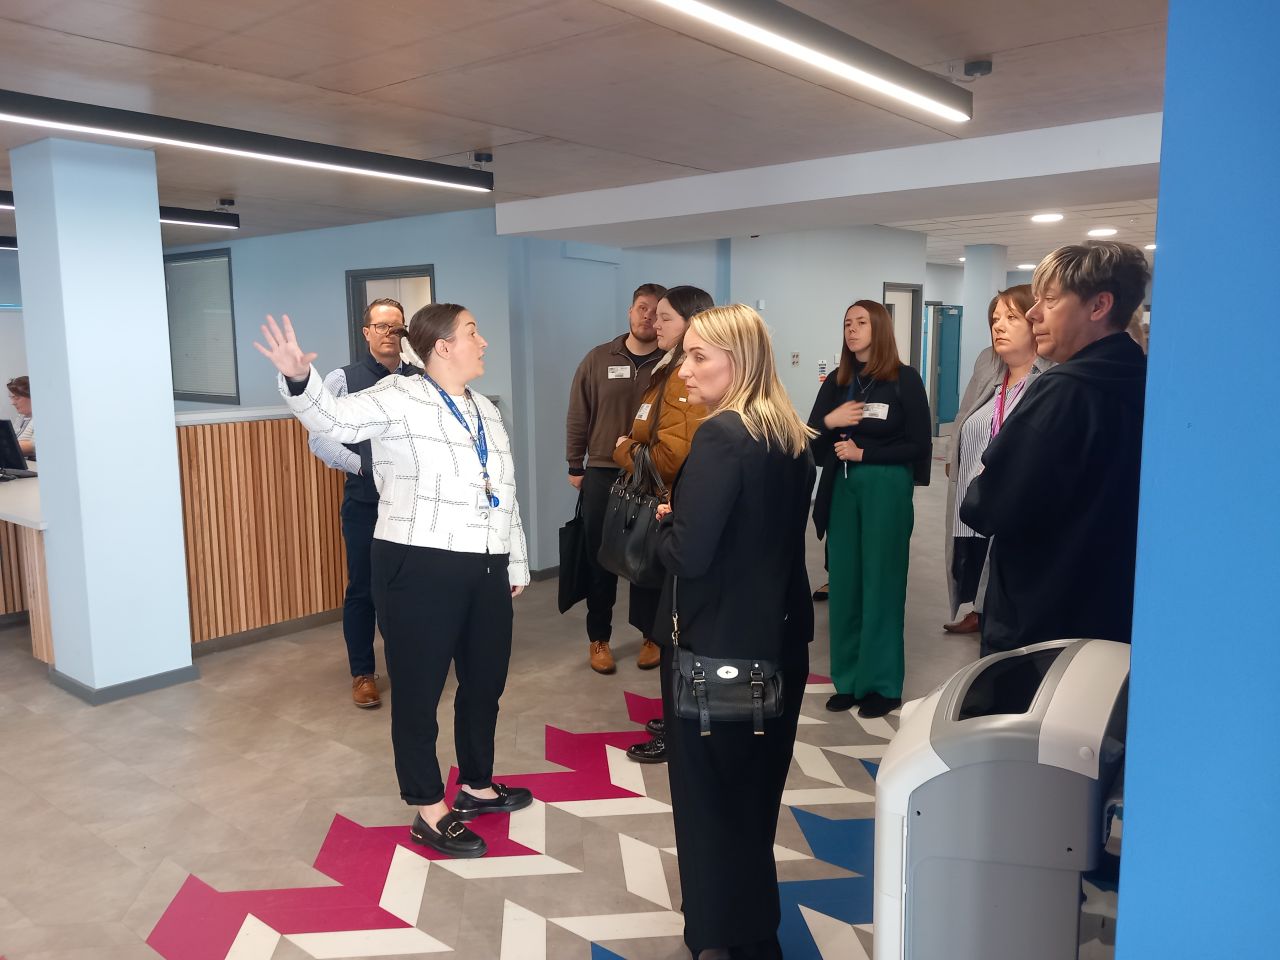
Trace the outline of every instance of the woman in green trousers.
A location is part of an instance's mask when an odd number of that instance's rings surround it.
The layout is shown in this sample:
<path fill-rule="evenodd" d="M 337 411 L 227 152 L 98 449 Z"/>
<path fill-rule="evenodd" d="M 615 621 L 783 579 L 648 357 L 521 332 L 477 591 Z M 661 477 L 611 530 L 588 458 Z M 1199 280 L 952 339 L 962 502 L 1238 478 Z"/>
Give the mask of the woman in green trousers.
<path fill-rule="evenodd" d="M 820 388 L 808 425 L 820 434 L 813 442 L 814 457 L 823 469 L 813 511 L 818 535 L 828 537 L 831 672 L 836 690 L 826 707 L 835 712 L 858 706 L 862 717 L 882 717 L 900 705 L 904 675 L 904 621 L 910 538 L 914 522 L 913 489 L 916 482 L 928 483 L 931 449 L 931 415 L 922 380 L 916 370 L 900 361 L 891 316 L 881 303 L 861 299 L 849 307 L 844 316 L 844 340 L 839 368 Z"/>

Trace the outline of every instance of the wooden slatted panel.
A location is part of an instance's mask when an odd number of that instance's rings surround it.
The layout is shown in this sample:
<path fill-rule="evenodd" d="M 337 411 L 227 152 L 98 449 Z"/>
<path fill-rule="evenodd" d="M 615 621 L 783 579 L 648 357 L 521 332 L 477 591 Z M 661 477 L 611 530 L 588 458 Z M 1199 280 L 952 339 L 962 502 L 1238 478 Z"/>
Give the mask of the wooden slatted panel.
<path fill-rule="evenodd" d="M 341 607 L 345 585 L 345 565 L 339 515 L 344 475 L 323 465 L 308 451 L 306 431 L 293 418 L 179 427 L 178 434 L 192 636 L 196 643 Z"/>
<path fill-rule="evenodd" d="M 4 521 L 0 521 L 0 614 L 20 613 L 28 608 L 23 587 L 23 566 L 20 545 L 20 526 Z"/>
<path fill-rule="evenodd" d="M 43 530 L 23 527 L 18 529 L 19 543 L 24 569 L 27 574 L 23 587 L 28 611 L 33 655 L 43 663 L 54 664 L 54 653 L 47 582 Z"/>

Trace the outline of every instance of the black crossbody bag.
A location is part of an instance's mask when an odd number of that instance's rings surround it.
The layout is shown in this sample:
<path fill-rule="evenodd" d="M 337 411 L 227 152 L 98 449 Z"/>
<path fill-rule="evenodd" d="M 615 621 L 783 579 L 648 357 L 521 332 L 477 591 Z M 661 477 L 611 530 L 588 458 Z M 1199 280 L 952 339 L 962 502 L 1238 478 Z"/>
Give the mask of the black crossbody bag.
<path fill-rule="evenodd" d="M 702 656 L 681 645 L 677 596 L 678 578 L 673 578 L 672 591 L 673 698 L 678 718 L 699 720 L 701 736 L 712 735 L 712 722 L 729 721 L 752 721 L 754 735 L 764 736 L 764 720 L 780 717 L 783 709 L 782 677 L 774 662 L 761 659 L 725 659 Z"/>

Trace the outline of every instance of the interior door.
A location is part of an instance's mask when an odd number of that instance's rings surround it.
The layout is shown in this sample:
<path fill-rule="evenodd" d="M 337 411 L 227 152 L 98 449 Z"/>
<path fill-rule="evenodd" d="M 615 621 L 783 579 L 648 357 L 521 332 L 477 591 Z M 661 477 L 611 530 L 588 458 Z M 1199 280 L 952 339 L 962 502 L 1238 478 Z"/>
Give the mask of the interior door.
<path fill-rule="evenodd" d="M 939 423 L 952 423 L 957 416 L 959 400 L 959 371 L 960 335 L 962 307 L 944 305 L 937 308 L 938 324 L 937 340 L 935 345 L 938 369 L 937 419 Z"/>

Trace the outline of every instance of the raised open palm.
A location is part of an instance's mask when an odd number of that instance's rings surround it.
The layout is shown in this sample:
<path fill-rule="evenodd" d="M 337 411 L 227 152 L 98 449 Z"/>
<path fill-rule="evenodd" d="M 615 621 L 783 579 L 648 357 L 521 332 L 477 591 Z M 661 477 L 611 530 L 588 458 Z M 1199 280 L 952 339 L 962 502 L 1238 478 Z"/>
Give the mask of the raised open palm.
<path fill-rule="evenodd" d="M 293 327 L 287 315 L 282 315 L 283 331 L 270 314 L 266 318 L 267 322 L 260 328 L 267 343 L 266 347 L 255 341 L 253 346 L 272 362 L 275 367 L 287 378 L 299 380 L 307 376 L 311 364 L 317 357 L 317 353 L 304 353 L 298 344 Z"/>

